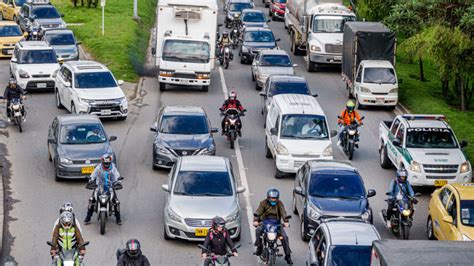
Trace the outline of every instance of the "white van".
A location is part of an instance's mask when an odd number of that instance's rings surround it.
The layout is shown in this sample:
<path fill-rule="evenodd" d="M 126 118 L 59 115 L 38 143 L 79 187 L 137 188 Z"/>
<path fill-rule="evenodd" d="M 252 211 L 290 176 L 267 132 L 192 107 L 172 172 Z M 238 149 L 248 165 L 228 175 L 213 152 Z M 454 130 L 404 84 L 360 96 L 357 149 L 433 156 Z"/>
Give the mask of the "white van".
<path fill-rule="evenodd" d="M 292 94 L 283 94 L 274 96 L 267 115 L 265 133 L 266 139 L 265 143 L 266 155 L 267 158 L 275 158 L 276 166 L 275 178 L 280 178 L 286 173 L 296 173 L 300 166 L 304 164 L 307 160 L 316 159 L 333 159 L 331 137 L 338 135 L 335 130 L 329 130 L 328 124 L 324 113 L 317 100 L 313 97 L 308 95 Z"/>

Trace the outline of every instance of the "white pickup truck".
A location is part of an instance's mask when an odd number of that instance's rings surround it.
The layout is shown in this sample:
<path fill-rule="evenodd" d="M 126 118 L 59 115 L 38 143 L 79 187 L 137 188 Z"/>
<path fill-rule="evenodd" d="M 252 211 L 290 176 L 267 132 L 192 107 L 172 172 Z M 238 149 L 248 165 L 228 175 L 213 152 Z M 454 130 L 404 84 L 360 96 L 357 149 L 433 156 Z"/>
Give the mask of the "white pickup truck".
<path fill-rule="evenodd" d="M 413 186 L 442 186 L 448 183 L 464 183 L 471 182 L 472 174 L 472 167 L 461 149 L 468 145 L 466 141 L 459 142 L 451 128 L 446 121 L 444 115 L 425 115 L 411 114 L 409 115 L 399 115 L 392 121 L 382 121 L 379 126 L 379 141 L 380 163 L 381 167 L 387 169 L 394 165 L 397 169 L 404 168 L 408 171 L 408 179 Z"/>

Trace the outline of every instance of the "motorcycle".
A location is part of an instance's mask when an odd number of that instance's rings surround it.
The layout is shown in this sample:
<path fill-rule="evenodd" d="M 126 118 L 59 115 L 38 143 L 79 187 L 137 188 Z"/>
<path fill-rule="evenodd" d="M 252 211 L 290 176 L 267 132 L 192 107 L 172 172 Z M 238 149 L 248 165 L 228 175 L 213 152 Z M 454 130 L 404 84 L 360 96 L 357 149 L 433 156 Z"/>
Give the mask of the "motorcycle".
<path fill-rule="evenodd" d="M 232 41 L 232 49 L 235 49 L 238 45 L 241 33 L 240 32 L 241 25 L 240 20 L 234 20 L 232 23 L 232 29 L 230 33 L 230 37 Z"/>
<path fill-rule="evenodd" d="M 358 148 L 359 137 L 359 133 L 358 129 L 360 126 L 358 122 L 354 120 L 354 122 L 353 120 L 349 126 L 348 124 L 344 130 L 344 133 L 345 131 L 341 140 L 341 145 L 345 154 L 347 155 L 349 160 L 352 160 L 355 148 Z M 362 120 L 366 117 L 361 117 L 361 121 Z M 342 119 L 342 117 L 338 116 L 339 119 Z"/>
<path fill-rule="evenodd" d="M 232 52 L 230 50 L 229 45 L 224 45 L 223 49 L 220 50 L 222 51 L 219 56 L 220 65 L 223 65 L 225 70 L 226 69 L 229 67 L 229 60 L 230 62 L 233 58 Z"/>
<path fill-rule="evenodd" d="M 411 217 L 414 210 L 412 207 L 412 201 L 414 205 L 417 203 L 417 199 L 410 199 L 404 195 L 400 191 L 395 199 L 395 203 L 393 206 L 392 213 L 391 217 L 387 217 L 387 213 L 386 209 L 382 210 L 382 216 L 385 222 L 389 219 L 391 226 L 391 230 L 393 234 L 400 237 L 405 240 L 409 240 L 410 231 L 413 221 Z M 389 191 L 386 195 L 390 195 Z M 389 201 L 387 198 L 386 202 Z"/>
<path fill-rule="evenodd" d="M 221 112 L 221 116 L 225 116 L 224 129 L 224 133 L 227 139 L 230 143 L 230 149 L 234 149 L 235 142 L 238 136 L 238 124 L 236 124 L 240 121 L 240 117 L 246 115 L 244 114 L 245 110 L 239 113 L 239 110 L 235 108 L 230 108 L 225 111 L 226 112 Z"/>
<path fill-rule="evenodd" d="M 115 191 L 124 188 L 120 182 L 115 182 L 112 186 L 113 189 L 107 189 L 103 187 L 105 186 L 100 186 L 98 190 L 96 195 L 96 199 L 94 207 L 94 212 L 98 214 L 98 218 L 100 226 L 100 234 L 103 235 L 105 234 L 106 222 L 108 221 L 108 217 L 115 214 L 114 205 L 111 201 L 114 195 Z M 96 190 L 97 186 L 95 182 L 94 183 L 88 182 L 85 189 Z M 117 178 L 119 181 L 125 179 L 122 177 Z"/>
<path fill-rule="evenodd" d="M 279 220 L 273 219 L 266 219 L 261 224 L 262 228 L 263 226 L 262 236 L 256 236 L 262 238 L 263 247 L 262 252 L 260 256 L 261 261 L 266 265 L 272 266 L 276 265 L 276 258 L 284 255 L 280 253 L 279 247 L 283 245 L 277 241 L 280 239 L 280 234 L 282 226 Z M 291 219 L 291 215 L 285 217 L 285 219 Z"/>
<path fill-rule="evenodd" d="M 40 36 L 40 28 L 38 27 L 29 27 L 27 31 L 28 35 L 27 37 L 27 41 L 39 41 L 41 39 Z"/>
<path fill-rule="evenodd" d="M 211 260 L 211 264 L 209 265 L 216 266 L 230 266 L 230 263 L 229 258 L 233 256 L 233 253 L 228 250 L 226 255 L 218 255 L 212 254 L 212 252 L 202 244 L 199 244 L 198 247 L 202 249 L 207 251 L 208 255 L 210 255 L 209 258 Z M 235 249 L 238 249 L 241 245 L 239 244 L 235 246 Z M 204 265 L 207 266 L 208 264 L 207 265 L 206 261 Z"/>
<path fill-rule="evenodd" d="M 10 117 L 9 117 L 13 122 L 16 126 L 17 124 L 20 133 L 23 132 L 22 124 L 26 118 L 26 111 L 24 105 L 21 100 L 20 98 L 14 98 L 10 101 L 10 105 L 8 106 L 10 113 Z M 0 99 L 4 99 L 3 95 Z"/>
<path fill-rule="evenodd" d="M 83 258 L 84 256 L 79 254 L 80 247 L 81 248 L 86 246 L 90 243 L 87 241 L 82 244 L 78 246 L 74 240 L 72 244 L 70 247 L 66 247 L 64 243 L 59 241 L 59 247 L 60 245 L 59 251 L 53 258 L 52 264 L 50 265 L 63 266 L 83 266 Z M 51 241 L 47 241 L 47 245 L 53 247 L 53 243 Z"/>

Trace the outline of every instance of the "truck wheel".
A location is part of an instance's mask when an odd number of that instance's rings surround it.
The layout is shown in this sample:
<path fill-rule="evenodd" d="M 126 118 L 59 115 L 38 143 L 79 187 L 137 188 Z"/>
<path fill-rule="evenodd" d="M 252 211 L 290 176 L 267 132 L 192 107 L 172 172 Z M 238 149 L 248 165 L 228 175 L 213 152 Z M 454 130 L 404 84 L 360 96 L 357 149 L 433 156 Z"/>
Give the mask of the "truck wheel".
<path fill-rule="evenodd" d="M 380 150 L 380 164 L 383 169 L 389 169 L 392 165 L 389 158 L 388 159 L 387 151 L 387 147 L 385 144 Z"/>
<path fill-rule="evenodd" d="M 311 72 L 315 72 L 317 70 L 317 66 L 316 63 L 310 61 L 310 58 L 308 54 L 307 62 L 306 67 L 307 65 L 307 71 L 311 73 Z"/>
<path fill-rule="evenodd" d="M 206 86 L 202 86 L 202 91 L 204 92 L 208 92 L 209 88 L 209 87 L 207 84 Z"/>
<path fill-rule="evenodd" d="M 285 173 L 281 171 L 276 168 L 276 164 L 275 166 L 275 177 L 276 179 L 280 179 L 280 178 L 284 177 Z"/>
<path fill-rule="evenodd" d="M 428 216 L 427 223 L 427 238 L 430 240 L 435 240 L 436 238 L 434 234 L 433 222 L 431 216 Z"/>
<path fill-rule="evenodd" d="M 159 89 L 161 92 L 166 91 L 166 84 L 161 82 L 159 82 Z"/>
<path fill-rule="evenodd" d="M 357 95 L 356 98 L 355 108 L 361 110 L 365 108 L 365 106 L 360 103 L 360 100 L 359 102 Z"/>

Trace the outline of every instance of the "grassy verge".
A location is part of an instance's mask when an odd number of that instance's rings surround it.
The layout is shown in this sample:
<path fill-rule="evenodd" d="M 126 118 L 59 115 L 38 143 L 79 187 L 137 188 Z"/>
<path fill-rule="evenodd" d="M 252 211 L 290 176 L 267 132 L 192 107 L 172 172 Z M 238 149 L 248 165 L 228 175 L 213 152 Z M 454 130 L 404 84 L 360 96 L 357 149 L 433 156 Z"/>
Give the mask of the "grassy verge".
<path fill-rule="evenodd" d="M 139 77 L 137 73 L 141 70 L 145 59 L 150 33 L 150 29 L 154 23 L 157 0 L 138 0 L 138 5 L 139 15 L 141 19 L 139 24 L 132 19 L 133 11 L 133 0 L 107 0 L 105 10 L 105 35 L 102 37 L 101 30 L 102 13 L 100 7 L 94 8 L 81 7 L 73 8 L 71 0 L 52 0 L 53 4 L 57 7 L 59 11 L 65 14 L 64 20 L 68 23 L 82 23 L 82 26 L 72 26 L 70 27 L 78 38 L 95 59 L 107 65 L 114 74 L 117 79 L 121 79 L 132 82 L 137 81 Z"/>
<path fill-rule="evenodd" d="M 465 153 L 469 159 L 472 165 L 474 165 L 474 136 L 472 124 L 472 118 L 474 115 L 474 111 L 462 112 L 460 110 L 445 103 L 441 93 L 441 84 L 437 74 L 436 67 L 429 62 L 425 62 L 424 67 L 425 78 L 428 80 L 424 82 L 419 81 L 418 76 L 419 72 L 419 68 L 418 64 L 408 64 L 401 54 L 397 63 L 397 76 L 404 81 L 400 86 L 399 94 L 401 103 L 409 109 L 412 113 L 429 114 L 445 114 L 448 122 L 453 129 L 456 135 L 459 140 L 468 140 L 469 146 L 465 148 Z"/>

